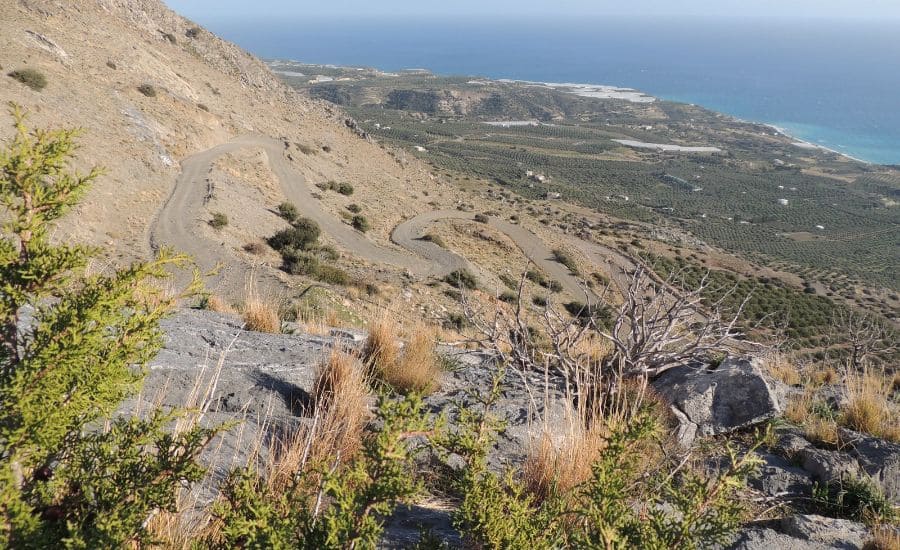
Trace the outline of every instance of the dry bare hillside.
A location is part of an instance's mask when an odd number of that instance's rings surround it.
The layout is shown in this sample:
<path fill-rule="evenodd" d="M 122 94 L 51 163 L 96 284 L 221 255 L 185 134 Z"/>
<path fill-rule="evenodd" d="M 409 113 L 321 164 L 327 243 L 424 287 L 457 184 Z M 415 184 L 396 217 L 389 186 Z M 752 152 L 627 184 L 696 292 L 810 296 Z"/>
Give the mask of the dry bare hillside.
<path fill-rule="evenodd" d="M 150 255 L 149 226 L 173 188 L 183 159 L 242 135 L 258 135 L 289 143 L 292 167 L 311 183 L 333 180 L 354 181 L 360 199 L 370 198 L 374 206 L 411 193 L 430 177 L 421 166 L 399 161 L 375 144 L 363 140 L 344 125 L 342 116 L 299 96 L 279 82 L 260 61 L 169 10 L 158 0 L 14 0 L 0 3 L 0 102 L 15 102 L 29 111 L 32 127 L 76 126 L 84 129 L 78 163 L 84 167 L 99 164 L 107 169 L 78 210 L 68 217 L 63 227 L 66 236 L 103 246 L 110 256 L 125 261 Z M 220 239 L 238 255 L 241 245 L 267 235 L 253 233 L 255 226 L 268 230 L 281 222 L 270 210 L 284 198 L 272 193 L 271 175 L 259 170 L 258 151 L 247 151 L 228 159 L 230 172 L 248 171 L 239 184 L 252 186 L 262 178 L 259 190 L 240 190 L 241 208 L 227 215 L 241 222 Z M 399 219 L 401 209 L 393 207 L 372 213 L 376 228 L 369 237 L 386 243 L 389 230 Z M 10 71 L 33 68 L 47 76 L 47 87 L 38 92 L 6 76 Z M 187 224 L 196 234 L 209 236 L 203 212 L 195 212 Z M 138 88 L 149 84 L 156 95 L 147 96 Z M 418 209 L 414 200 L 406 212 Z"/>

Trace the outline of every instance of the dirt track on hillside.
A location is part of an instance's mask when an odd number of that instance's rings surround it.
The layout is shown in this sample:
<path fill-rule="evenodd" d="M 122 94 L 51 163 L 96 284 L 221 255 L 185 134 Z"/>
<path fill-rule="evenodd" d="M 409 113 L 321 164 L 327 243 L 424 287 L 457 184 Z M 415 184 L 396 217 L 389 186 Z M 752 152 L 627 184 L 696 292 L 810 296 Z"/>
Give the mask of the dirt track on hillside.
<path fill-rule="evenodd" d="M 392 231 L 391 240 L 405 250 L 398 250 L 375 244 L 335 215 L 325 211 L 314 197 L 304 177 L 293 170 L 285 156 L 281 142 L 261 136 L 241 136 L 231 141 L 193 155 L 181 161 L 182 170 L 169 197 L 161 208 L 152 224 L 149 238 L 154 251 L 166 246 L 191 255 L 201 269 L 208 270 L 218 265 L 220 270 L 208 281 L 209 289 L 238 296 L 251 276 L 262 287 L 283 287 L 285 283 L 269 267 L 251 265 L 223 247 L 200 236 L 197 225 L 202 222 L 199 218 L 208 191 L 207 178 L 213 162 L 220 156 L 244 148 L 260 148 L 264 150 L 285 197 L 296 205 L 300 213 L 318 223 L 323 233 L 353 256 L 377 264 L 389 264 L 408 271 L 416 277 L 442 277 L 456 269 L 467 269 L 477 272 L 478 268 L 458 254 L 421 239 L 433 222 L 444 219 L 473 220 L 474 214 L 453 210 L 442 210 L 423 213 L 401 223 Z M 560 282 L 566 293 L 575 298 L 594 297 L 565 266 L 553 260 L 552 249 L 526 228 L 497 218 L 489 218 L 488 225 L 507 235 L 525 255 L 549 276 Z M 632 267 L 631 262 L 620 254 L 611 255 L 606 247 L 580 241 L 579 248 L 583 249 L 593 261 L 603 258 L 612 258 L 619 273 Z M 611 271 L 614 282 L 622 281 Z"/>

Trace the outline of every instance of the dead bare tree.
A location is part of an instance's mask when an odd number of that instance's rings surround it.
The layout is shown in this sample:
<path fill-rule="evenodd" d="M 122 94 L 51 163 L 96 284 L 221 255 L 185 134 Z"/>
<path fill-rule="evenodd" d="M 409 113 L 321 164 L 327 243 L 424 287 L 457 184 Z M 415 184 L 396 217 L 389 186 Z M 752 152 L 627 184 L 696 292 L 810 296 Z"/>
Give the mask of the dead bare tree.
<path fill-rule="evenodd" d="M 865 366 L 871 358 L 888 358 L 898 350 L 898 343 L 895 334 L 884 323 L 874 316 L 867 313 L 839 308 L 834 315 L 832 322 L 838 334 L 849 349 L 847 366 L 853 369 L 859 369 Z"/>
<path fill-rule="evenodd" d="M 654 281 L 642 266 L 633 271 L 623 302 L 609 331 L 597 326 L 599 333 L 614 345 L 612 360 L 622 363 L 626 375 L 638 375 L 655 376 L 673 367 L 690 362 L 706 360 L 712 355 L 736 348 L 745 348 L 738 322 L 748 300 L 747 295 L 736 308 L 726 306 L 734 291 L 733 287 L 711 302 L 704 299 L 710 284 L 708 276 L 704 276 L 694 288 L 686 289 L 678 287 L 679 273 L 675 272 L 661 283 Z"/>
<path fill-rule="evenodd" d="M 552 368 L 568 377 L 590 371 L 596 379 L 614 380 L 619 377 L 653 377 L 669 369 L 686 363 L 709 360 L 711 356 L 738 348 L 746 350 L 750 345 L 743 341 L 738 322 L 749 296 L 735 308 L 726 306 L 735 289 L 728 290 L 713 302 L 702 302 L 711 282 L 705 276 L 695 288 L 681 290 L 678 285 L 679 273 L 674 273 L 665 280 L 656 280 L 641 266 L 632 273 L 621 304 L 616 310 L 605 304 L 610 287 L 597 294 L 585 292 L 586 302 L 577 309 L 569 308 L 570 317 L 551 304 L 542 309 L 539 329 L 528 325 L 529 318 L 534 322 L 536 318 L 527 314 L 523 299 L 524 275 L 520 282 L 517 299 L 511 306 L 498 304 L 489 314 L 464 298 L 463 304 L 466 317 L 475 330 L 474 342 L 494 352 L 499 359 L 521 371 L 531 371 Z M 600 341 L 607 342 L 611 349 L 599 356 Z M 594 294 L 598 297 L 595 302 L 590 299 Z"/>

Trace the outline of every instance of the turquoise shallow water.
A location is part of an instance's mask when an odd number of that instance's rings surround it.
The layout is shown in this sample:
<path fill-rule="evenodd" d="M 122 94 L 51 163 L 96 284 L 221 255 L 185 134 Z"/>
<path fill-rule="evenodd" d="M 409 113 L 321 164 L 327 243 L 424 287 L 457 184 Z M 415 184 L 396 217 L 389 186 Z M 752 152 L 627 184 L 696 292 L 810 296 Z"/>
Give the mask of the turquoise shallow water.
<path fill-rule="evenodd" d="M 900 23 L 894 22 L 643 18 L 611 19 L 424 19 L 391 17 L 362 19 L 290 19 L 267 17 L 252 19 L 219 19 L 188 13 L 218 33 L 262 57 L 295 59 L 306 62 L 379 67 L 384 70 L 426 67 L 439 74 L 471 75 L 539 81 L 608 84 L 637 88 L 662 98 L 694 103 L 745 119 L 777 125 L 797 137 L 873 163 L 900 164 Z"/>

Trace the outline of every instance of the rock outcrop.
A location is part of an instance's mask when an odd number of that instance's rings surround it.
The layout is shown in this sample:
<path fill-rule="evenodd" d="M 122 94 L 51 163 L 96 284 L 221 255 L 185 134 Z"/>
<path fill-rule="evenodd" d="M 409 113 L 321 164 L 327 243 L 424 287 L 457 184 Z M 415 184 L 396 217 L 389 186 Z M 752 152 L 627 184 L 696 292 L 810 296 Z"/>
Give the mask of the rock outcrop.
<path fill-rule="evenodd" d="M 682 366 L 665 371 L 653 384 L 657 392 L 671 404 L 672 410 L 679 423 L 677 438 L 683 446 L 688 447 L 697 436 L 719 435 L 755 425 L 775 417 L 781 413 L 782 405 L 774 381 L 764 374 L 757 362 L 742 358 L 728 357 L 719 366 Z"/>

